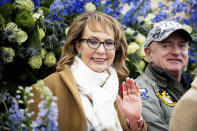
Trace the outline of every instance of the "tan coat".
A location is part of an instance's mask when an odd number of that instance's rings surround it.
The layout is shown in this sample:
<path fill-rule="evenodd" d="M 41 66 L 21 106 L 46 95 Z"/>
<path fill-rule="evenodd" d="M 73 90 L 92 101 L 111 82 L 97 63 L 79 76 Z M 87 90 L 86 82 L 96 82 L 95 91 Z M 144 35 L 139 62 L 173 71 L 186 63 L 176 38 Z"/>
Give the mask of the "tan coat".
<path fill-rule="evenodd" d="M 188 90 L 178 102 L 173 111 L 172 116 L 170 122 L 170 131 L 197 131 L 197 75 L 195 79 L 192 83 L 192 88 Z"/>
<path fill-rule="evenodd" d="M 45 85 L 47 85 L 54 95 L 57 96 L 58 114 L 58 126 L 60 131 L 80 131 L 85 130 L 87 125 L 87 121 L 82 104 L 79 92 L 78 91 L 75 80 L 69 67 L 65 66 L 64 70 L 59 72 L 56 72 L 44 79 Z M 117 103 L 115 103 L 115 106 L 117 110 L 119 117 L 120 122 L 123 129 L 125 131 L 129 130 L 125 119 L 121 113 L 119 111 L 117 107 Z M 37 105 L 40 100 L 39 94 L 34 89 L 34 101 L 35 101 L 33 105 L 31 105 L 31 109 L 36 112 L 38 112 L 38 110 Z M 35 118 L 36 114 L 34 117 Z"/>

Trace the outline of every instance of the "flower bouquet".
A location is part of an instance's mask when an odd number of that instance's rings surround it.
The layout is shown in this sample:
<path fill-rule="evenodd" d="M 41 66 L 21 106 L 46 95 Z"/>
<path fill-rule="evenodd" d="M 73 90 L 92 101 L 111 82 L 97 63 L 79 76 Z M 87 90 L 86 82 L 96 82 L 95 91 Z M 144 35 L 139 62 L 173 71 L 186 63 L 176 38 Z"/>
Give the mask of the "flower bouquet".
<path fill-rule="evenodd" d="M 0 57 L 1 55 L 0 64 L 0 88 L 6 88 L 13 92 L 15 91 L 17 86 L 20 85 L 26 86 L 36 82 L 37 80 L 45 77 L 51 73 L 55 71 L 55 66 L 61 54 L 61 49 L 65 41 L 65 30 L 67 25 L 61 21 L 51 20 L 49 16 L 50 13 L 48 8 L 43 4 L 43 6 L 34 5 L 35 1 L 27 0 L 3 0 L 0 4 Z"/>
<path fill-rule="evenodd" d="M 16 97 L 11 96 L 10 93 L 6 92 L 0 94 L 1 99 L 0 104 L 1 104 L 0 119 L 0 130 L 7 130 L 28 131 L 41 131 L 39 130 L 46 131 L 58 131 L 58 127 L 57 118 L 58 113 L 56 101 L 57 99 L 56 97 L 52 95 L 51 91 L 44 85 L 43 81 L 38 81 L 37 86 L 35 86 L 36 90 L 41 94 L 42 101 L 40 102 L 38 106 L 39 110 L 37 117 L 34 121 L 32 118 L 34 112 L 30 111 L 29 103 L 30 105 L 34 102 L 31 98 L 34 94 L 30 91 L 32 91 L 32 87 L 28 87 L 24 88 L 21 86 L 19 86 Z"/>

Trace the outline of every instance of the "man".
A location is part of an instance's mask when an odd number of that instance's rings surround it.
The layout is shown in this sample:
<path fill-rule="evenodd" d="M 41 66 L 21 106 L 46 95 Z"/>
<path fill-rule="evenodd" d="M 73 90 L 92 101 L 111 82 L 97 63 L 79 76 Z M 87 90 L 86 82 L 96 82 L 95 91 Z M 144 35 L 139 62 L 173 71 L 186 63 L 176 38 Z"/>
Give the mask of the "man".
<path fill-rule="evenodd" d="M 147 124 L 149 131 L 167 131 L 169 130 L 168 126 L 170 119 L 172 111 L 177 102 L 185 92 L 189 89 L 191 81 L 193 80 L 191 75 L 187 75 L 186 73 L 182 73 L 187 66 L 188 62 L 188 51 L 189 47 L 188 42 L 192 40 L 190 34 L 183 28 L 181 24 L 171 20 L 165 20 L 155 24 L 153 28 L 149 31 L 146 42 L 144 46 L 144 50 L 149 64 L 146 68 L 145 72 L 136 79 L 136 82 L 140 85 L 142 102 L 143 107 L 142 112 L 144 118 Z"/>
<path fill-rule="evenodd" d="M 197 75 L 195 79 L 192 83 L 192 88 L 189 89 L 183 96 L 176 105 L 176 106 L 173 111 L 172 116 L 171 118 L 169 128 L 170 126 L 170 131 L 196 131 L 197 129 L 197 96 Z"/>

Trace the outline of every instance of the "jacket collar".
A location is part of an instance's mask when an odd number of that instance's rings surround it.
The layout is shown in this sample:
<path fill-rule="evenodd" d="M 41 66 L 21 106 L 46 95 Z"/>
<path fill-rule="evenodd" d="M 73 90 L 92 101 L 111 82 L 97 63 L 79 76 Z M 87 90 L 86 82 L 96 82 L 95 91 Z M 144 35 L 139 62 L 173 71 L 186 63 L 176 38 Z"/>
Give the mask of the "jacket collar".
<path fill-rule="evenodd" d="M 146 69 L 145 72 L 145 73 L 148 77 L 154 81 L 156 81 L 156 82 L 160 88 L 161 87 L 166 88 L 167 86 L 167 82 L 166 78 L 163 77 L 156 73 L 154 73 L 153 69 L 152 71 L 152 66 L 149 64 Z"/>
<path fill-rule="evenodd" d="M 149 64 L 146 69 L 145 72 L 146 75 L 151 79 L 155 81 L 156 81 L 159 86 L 164 88 L 167 87 L 167 83 L 170 81 L 176 81 L 168 72 L 158 67 L 154 66 L 153 66 L 150 64 Z M 191 74 L 182 73 L 181 77 L 181 81 L 180 82 L 183 86 L 185 91 L 189 89 L 192 86 L 190 86 L 192 81 L 193 81 L 194 76 L 193 74 L 189 75 Z"/>
<path fill-rule="evenodd" d="M 78 105 L 81 116 L 84 121 L 84 122 L 87 127 L 87 121 L 84 111 L 82 104 L 81 98 L 77 87 L 76 82 L 69 67 L 66 64 L 63 70 L 59 72 L 60 76 L 62 79 L 62 80 L 69 89 L 73 96 L 75 100 L 77 105 Z"/>

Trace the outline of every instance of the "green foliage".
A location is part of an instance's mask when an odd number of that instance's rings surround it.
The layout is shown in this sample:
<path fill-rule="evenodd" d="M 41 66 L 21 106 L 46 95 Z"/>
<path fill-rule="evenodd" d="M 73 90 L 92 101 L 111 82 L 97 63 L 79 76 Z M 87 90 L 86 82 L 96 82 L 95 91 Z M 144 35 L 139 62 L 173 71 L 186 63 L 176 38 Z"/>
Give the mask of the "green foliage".
<path fill-rule="evenodd" d="M 43 7 L 39 7 L 43 10 L 44 16 L 48 16 L 50 13 L 49 9 L 47 7 L 41 6 Z"/>
<path fill-rule="evenodd" d="M 3 6 L 0 6 L 0 14 L 3 16 L 6 21 L 6 23 L 8 23 L 13 20 L 11 19 L 15 17 L 14 16 L 19 12 L 19 9 L 15 6 L 17 5 L 11 4 L 7 4 Z"/>
<path fill-rule="evenodd" d="M 51 4 L 54 0 L 42 0 L 40 4 L 40 6 L 43 6 L 49 8 Z"/>
<path fill-rule="evenodd" d="M 5 24 L 5 20 L 3 16 L 2 15 L 1 13 L 0 16 L 0 26 L 1 30 L 2 28 Z"/>
<path fill-rule="evenodd" d="M 34 20 L 30 14 L 26 11 L 22 11 L 24 12 L 19 13 L 16 17 L 15 21 L 18 26 L 25 29 L 26 30 L 30 32 L 34 30 L 32 29 L 35 29 L 35 24 Z"/>
<path fill-rule="evenodd" d="M 38 27 L 37 25 L 34 29 L 33 27 L 33 31 L 30 35 L 29 33 L 29 38 L 27 42 L 28 42 L 29 46 L 29 48 L 32 48 L 38 52 L 34 54 L 38 55 L 39 54 L 40 56 L 42 46 L 41 48 L 41 45 L 40 35 L 39 32 Z"/>

